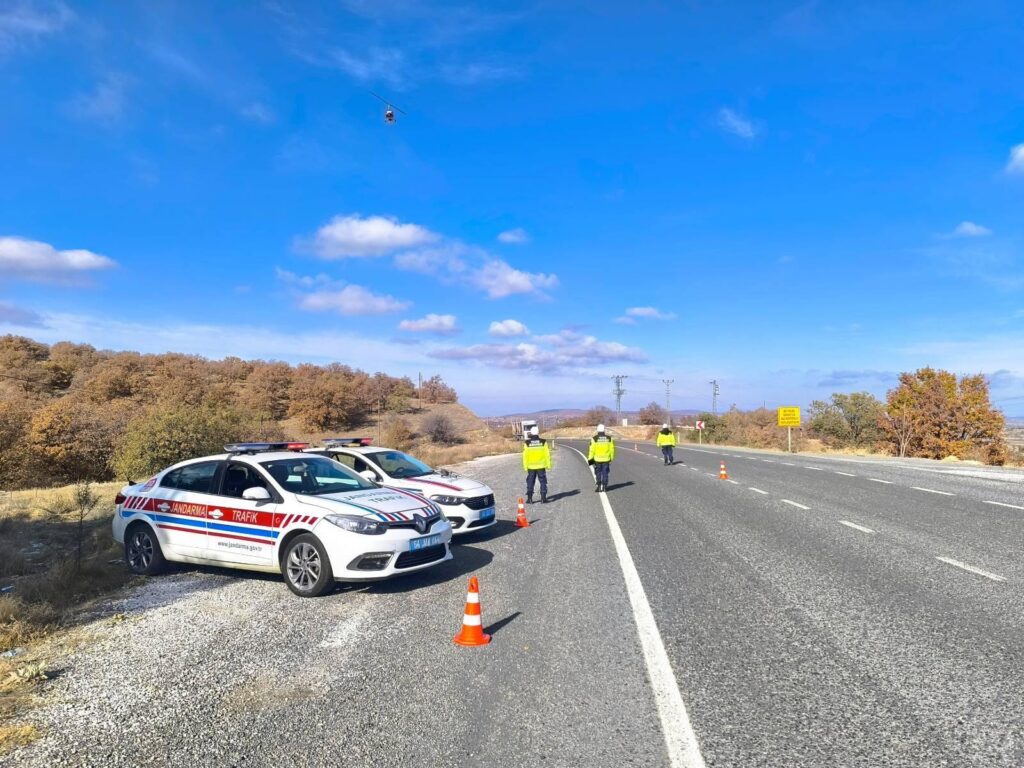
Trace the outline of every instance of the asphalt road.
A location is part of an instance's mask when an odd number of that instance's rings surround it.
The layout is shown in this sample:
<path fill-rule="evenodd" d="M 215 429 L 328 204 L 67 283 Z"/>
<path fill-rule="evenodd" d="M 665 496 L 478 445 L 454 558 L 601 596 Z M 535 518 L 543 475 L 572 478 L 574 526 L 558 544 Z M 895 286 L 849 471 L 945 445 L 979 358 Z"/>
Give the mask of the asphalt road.
<path fill-rule="evenodd" d="M 1016 766 L 1024 765 L 1024 568 L 1019 561 L 1024 529 L 1024 474 L 918 463 L 794 458 L 761 452 L 676 449 L 683 463 L 666 468 L 652 445 L 620 442 L 605 509 L 572 440 L 556 452 L 551 504 L 528 507 L 533 524 L 523 531 L 511 526 L 522 480 L 517 456 L 481 460 L 465 470 L 493 486 L 499 501 L 499 526 L 455 545 L 455 561 L 428 573 L 306 601 L 293 597 L 277 578 L 211 569 L 184 569 L 152 580 L 98 610 L 90 642 L 74 653 L 34 717 L 47 736 L 0 761 L 13 766 L 93 765 L 246 766 L 442 766 L 484 763 L 521 766 Z M 450 642 L 460 623 L 468 575 L 480 578 L 484 621 L 495 638 L 486 648 L 461 648 Z M 665 685 L 685 707 L 701 755 L 671 750 L 682 725 Z M 732 482 L 716 478 L 723 458 Z"/>

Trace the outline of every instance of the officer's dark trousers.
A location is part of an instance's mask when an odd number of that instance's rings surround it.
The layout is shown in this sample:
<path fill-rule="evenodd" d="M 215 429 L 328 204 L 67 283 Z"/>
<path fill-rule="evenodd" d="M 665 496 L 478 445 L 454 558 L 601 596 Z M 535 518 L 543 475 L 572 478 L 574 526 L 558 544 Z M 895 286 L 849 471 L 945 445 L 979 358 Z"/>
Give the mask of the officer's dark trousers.
<path fill-rule="evenodd" d="M 610 462 L 595 462 L 594 467 L 595 475 L 595 479 L 597 483 L 603 486 L 607 486 L 609 477 Z"/>
<path fill-rule="evenodd" d="M 527 486 L 526 484 L 527 497 L 532 497 L 534 493 L 535 483 L 539 478 L 541 496 L 546 498 L 547 492 L 547 482 L 546 469 L 527 470 Z"/>
<path fill-rule="evenodd" d="M 674 462 L 673 451 L 673 447 L 668 445 L 662 447 L 662 451 L 665 462 L 670 464 Z"/>

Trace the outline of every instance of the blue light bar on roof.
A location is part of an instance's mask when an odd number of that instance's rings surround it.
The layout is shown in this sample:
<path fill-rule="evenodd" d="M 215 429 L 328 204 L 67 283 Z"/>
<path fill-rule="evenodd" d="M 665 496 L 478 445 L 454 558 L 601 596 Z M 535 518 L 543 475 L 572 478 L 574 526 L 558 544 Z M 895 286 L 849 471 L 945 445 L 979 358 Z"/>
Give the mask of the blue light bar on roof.
<path fill-rule="evenodd" d="M 251 453 L 271 451 L 291 451 L 301 450 L 308 447 L 309 443 L 293 442 L 250 442 L 229 444 L 224 446 L 224 450 L 229 453 Z"/>
<path fill-rule="evenodd" d="M 337 437 L 333 438 L 328 438 L 323 440 L 324 445 L 331 446 L 369 446 L 372 442 L 372 437 Z"/>

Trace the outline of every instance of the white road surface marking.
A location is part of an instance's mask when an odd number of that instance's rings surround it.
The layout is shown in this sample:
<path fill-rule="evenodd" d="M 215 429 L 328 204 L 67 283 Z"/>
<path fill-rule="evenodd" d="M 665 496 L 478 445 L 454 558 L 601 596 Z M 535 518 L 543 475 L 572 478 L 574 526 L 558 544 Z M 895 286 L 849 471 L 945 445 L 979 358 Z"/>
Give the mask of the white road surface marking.
<path fill-rule="evenodd" d="M 777 463 L 775 460 L 763 459 L 762 460 L 763 462 L 768 463 Z"/>
<path fill-rule="evenodd" d="M 856 475 L 852 473 L 850 473 L 839 471 L 835 471 L 835 475 L 836 474 L 849 477 L 855 477 Z"/>
<path fill-rule="evenodd" d="M 1024 506 L 1020 506 L 996 501 L 987 501 L 987 500 L 982 503 L 1020 510 L 1024 510 Z"/>
<path fill-rule="evenodd" d="M 663 732 L 670 764 L 674 768 L 705 768 L 705 763 L 675 676 L 637 569 L 606 494 L 601 492 L 600 497 L 606 519 L 622 570 Z"/>
<path fill-rule="evenodd" d="M 890 481 L 874 478 L 868 478 L 870 481 L 878 483 L 887 484 L 892 484 L 892 481 Z"/>
<path fill-rule="evenodd" d="M 930 493 L 948 496 L 954 496 L 954 493 L 938 490 L 921 487 L 912 486 L 912 489 Z"/>
<path fill-rule="evenodd" d="M 787 462 L 782 462 L 783 465 L 788 466 L 797 466 L 793 463 Z"/>
<path fill-rule="evenodd" d="M 729 479 L 728 482 L 734 484 L 739 485 L 739 482 L 731 479 Z"/>
<path fill-rule="evenodd" d="M 839 522 L 844 525 L 859 531 L 871 534 L 876 532 L 872 529 L 844 520 L 840 520 Z"/>
<path fill-rule="evenodd" d="M 798 508 L 804 510 L 809 510 L 811 507 L 786 499 L 781 499 L 782 502 Z"/>
<path fill-rule="evenodd" d="M 749 490 L 764 495 L 769 495 L 768 492 L 754 487 L 750 487 Z"/>
<path fill-rule="evenodd" d="M 945 563 L 998 582 L 1006 582 L 1005 577 L 976 568 L 960 561 L 944 557 L 937 557 L 938 560 Z"/>
<path fill-rule="evenodd" d="M 808 465 L 804 467 L 811 470 L 820 471 L 824 471 L 823 468 L 811 466 Z"/>

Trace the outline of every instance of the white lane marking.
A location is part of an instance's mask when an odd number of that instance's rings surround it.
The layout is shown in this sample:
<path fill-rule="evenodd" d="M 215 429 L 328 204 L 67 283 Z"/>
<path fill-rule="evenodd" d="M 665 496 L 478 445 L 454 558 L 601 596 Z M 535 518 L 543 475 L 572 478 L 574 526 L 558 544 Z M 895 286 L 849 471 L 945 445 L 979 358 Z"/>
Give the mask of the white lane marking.
<path fill-rule="evenodd" d="M 804 467 L 811 470 L 820 471 L 824 471 L 823 468 L 811 466 L 808 465 Z"/>
<path fill-rule="evenodd" d="M 670 764 L 674 768 L 705 768 L 705 764 L 674 673 L 641 580 L 606 493 L 600 493 L 600 497 L 605 516 L 622 570 L 661 724 Z"/>
<path fill-rule="evenodd" d="M 960 561 L 944 557 L 936 557 L 940 561 L 967 571 L 990 579 L 999 582 L 1006 582 L 1005 577 L 976 568 Z"/>
<path fill-rule="evenodd" d="M 718 475 L 717 474 L 713 472 L 710 472 L 709 471 L 708 476 L 713 477 L 718 477 Z"/>
<path fill-rule="evenodd" d="M 1024 510 L 1024 506 L 1020 506 L 1001 502 L 995 501 L 983 501 L 983 503 L 993 505 L 1015 509 Z"/>
<path fill-rule="evenodd" d="M 887 484 L 892 484 L 892 481 L 890 481 L 874 478 L 868 478 L 870 481 L 878 483 Z"/>
<path fill-rule="evenodd" d="M 798 508 L 804 510 L 809 510 L 811 507 L 786 499 L 781 499 L 782 502 Z"/>
<path fill-rule="evenodd" d="M 754 487 L 749 487 L 749 490 L 764 495 L 769 495 L 768 492 Z"/>
<path fill-rule="evenodd" d="M 739 485 L 739 482 L 731 479 L 728 479 L 728 482 L 734 484 Z"/>
<path fill-rule="evenodd" d="M 840 520 L 839 522 L 844 525 L 859 531 L 870 534 L 875 532 L 874 530 L 845 520 Z"/>
<path fill-rule="evenodd" d="M 835 475 L 836 474 L 849 477 L 855 477 L 856 475 L 852 473 L 850 473 L 839 471 L 835 471 Z"/>
<path fill-rule="evenodd" d="M 783 465 L 788 466 L 797 466 L 793 463 L 787 462 L 782 462 Z"/>
<path fill-rule="evenodd" d="M 777 463 L 776 461 L 767 459 L 761 459 L 763 462 L 768 463 Z"/>
<path fill-rule="evenodd" d="M 953 496 L 956 494 L 949 492 L 921 487 L 912 486 L 912 489 L 930 493 L 948 496 Z"/>
<path fill-rule="evenodd" d="M 698 472 L 700 471 L 699 468 L 695 467 L 690 467 L 692 471 L 696 471 Z"/>

